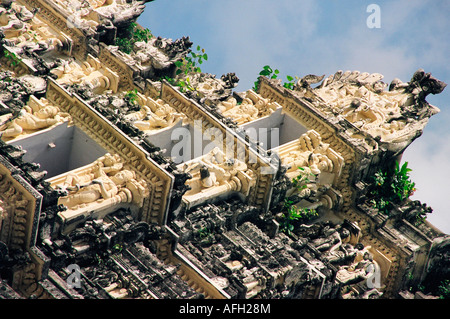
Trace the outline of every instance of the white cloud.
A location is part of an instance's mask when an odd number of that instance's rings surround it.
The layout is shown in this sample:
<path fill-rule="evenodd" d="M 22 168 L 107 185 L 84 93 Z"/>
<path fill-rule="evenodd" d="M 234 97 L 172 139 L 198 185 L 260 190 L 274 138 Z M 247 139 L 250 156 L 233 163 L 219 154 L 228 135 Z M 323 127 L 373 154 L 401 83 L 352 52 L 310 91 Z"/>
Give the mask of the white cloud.
<path fill-rule="evenodd" d="M 411 178 L 416 184 L 417 191 L 411 199 L 417 199 L 433 208 L 433 213 L 426 218 L 438 228 L 447 233 L 450 233 L 450 216 L 448 207 L 448 203 L 450 174 L 449 164 L 450 154 L 449 136 L 441 135 L 433 131 L 428 131 L 425 129 L 423 135 L 417 140 L 411 144 L 404 154 L 402 160 L 408 162 L 408 167 L 412 169 Z M 447 113 L 447 117 L 450 122 L 450 117 Z"/>

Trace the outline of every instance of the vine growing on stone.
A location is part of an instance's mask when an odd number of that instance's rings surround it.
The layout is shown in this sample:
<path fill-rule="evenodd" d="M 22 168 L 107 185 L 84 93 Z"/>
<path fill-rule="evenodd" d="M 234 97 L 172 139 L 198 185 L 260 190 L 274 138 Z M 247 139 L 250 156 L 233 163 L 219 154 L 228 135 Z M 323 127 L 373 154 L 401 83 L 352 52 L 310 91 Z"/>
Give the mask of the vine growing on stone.
<path fill-rule="evenodd" d="M 309 221 L 313 218 L 318 216 L 317 210 L 301 207 L 297 207 L 292 200 L 285 199 L 284 204 L 286 211 L 283 213 L 280 224 L 281 231 L 290 234 L 294 231 L 297 225 L 298 224 Z"/>
<path fill-rule="evenodd" d="M 208 60 L 208 56 L 204 48 L 202 48 L 198 45 L 196 48 L 196 52 L 192 51 L 184 58 L 175 62 L 175 65 L 177 68 L 175 72 L 176 76 L 175 78 L 165 77 L 166 80 L 173 85 L 178 86 L 181 92 L 189 91 L 194 92 L 195 90 L 191 83 L 191 75 L 197 73 L 202 73 L 200 66 L 203 62 Z"/>
<path fill-rule="evenodd" d="M 306 222 L 319 215 L 315 209 L 311 209 L 303 207 L 297 207 L 294 201 L 290 198 L 284 198 L 284 207 L 285 211 L 282 216 L 280 224 L 281 231 L 285 232 L 289 234 L 295 229 L 298 224 Z M 300 173 L 292 179 L 292 186 L 296 188 L 298 192 L 300 192 L 308 188 L 308 184 L 312 182 L 310 178 L 316 177 L 316 175 L 308 171 L 301 167 L 298 167 Z"/>
<path fill-rule="evenodd" d="M 3 56 L 9 60 L 11 65 L 12 66 L 16 66 L 22 61 L 14 52 L 10 52 L 6 50 L 3 51 Z"/>
<path fill-rule="evenodd" d="M 259 75 L 268 77 L 270 79 L 277 79 L 280 72 L 278 69 L 274 69 L 268 65 L 267 65 L 263 67 L 264 68 L 260 71 Z M 288 89 L 294 89 L 295 83 L 295 81 L 299 79 L 297 76 L 293 77 L 290 75 L 285 76 L 287 80 L 288 81 L 283 83 L 283 87 L 287 88 Z M 251 88 L 256 92 L 258 92 L 260 83 L 260 80 L 258 76 L 258 79 L 254 82 L 254 86 Z"/>

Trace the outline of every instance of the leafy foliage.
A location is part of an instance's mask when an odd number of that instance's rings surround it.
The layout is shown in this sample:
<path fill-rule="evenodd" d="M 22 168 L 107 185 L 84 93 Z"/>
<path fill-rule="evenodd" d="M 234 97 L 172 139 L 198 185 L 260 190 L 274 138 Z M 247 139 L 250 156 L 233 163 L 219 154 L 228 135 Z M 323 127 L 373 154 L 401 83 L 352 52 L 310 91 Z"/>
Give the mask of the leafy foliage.
<path fill-rule="evenodd" d="M 394 204 L 401 204 L 413 194 L 415 190 L 415 183 L 410 180 L 409 174 L 412 170 L 406 166 L 409 164 L 406 162 L 400 167 L 397 161 L 394 171 L 390 174 L 387 171 L 379 170 L 374 174 L 373 181 L 374 183 L 369 195 L 373 198 L 370 201 L 374 208 L 387 215 L 388 215 Z"/>
<path fill-rule="evenodd" d="M 6 50 L 4 50 L 3 53 L 4 57 L 6 57 L 10 62 L 12 67 L 13 66 L 17 66 L 21 61 L 21 60 L 14 52 L 10 52 Z"/>
<path fill-rule="evenodd" d="M 122 37 L 117 37 L 115 41 L 115 45 L 119 46 L 119 50 L 125 53 L 130 54 L 133 50 L 134 44 L 137 42 L 148 42 L 153 36 L 149 29 L 142 29 L 138 27 L 137 23 L 132 22 L 125 31 Z"/>
<path fill-rule="evenodd" d="M 413 215 L 413 220 L 410 220 L 416 225 L 423 223 L 426 219 L 428 213 L 429 214 L 433 212 L 433 209 L 425 204 L 422 204 L 420 209 L 416 211 L 414 217 Z"/>
<path fill-rule="evenodd" d="M 199 46 L 196 47 L 197 51 L 195 52 L 191 51 L 184 59 L 174 62 L 177 67 L 176 75 L 182 74 L 183 72 L 186 76 L 187 75 L 191 73 L 200 73 L 201 71 L 200 67 L 199 67 L 203 62 L 208 60 L 208 56 L 205 52 L 205 49 L 204 49 Z"/>
<path fill-rule="evenodd" d="M 186 57 L 181 60 L 174 62 L 177 69 L 175 73 L 178 79 L 178 80 L 169 77 L 165 77 L 166 80 L 173 85 L 178 86 L 181 92 L 191 91 L 194 92 L 195 88 L 191 85 L 190 74 L 195 73 L 202 73 L 200 66 L 203 62 L 208 60 L 208 56 L 204 49 L 199 46 L 196 47 L 196 52 L 191 51 Z"/>
<path fill-rule="evenodd" d="M 123 248 L 124 248 L 123 245 L 118 243 L 119 244 L 115 244 L 113 247 L 113 251 L 116 253 L 118 253 L 122 252 Z"/>
<path fill-rule="evenodd" d="M 138 99 L 137 93 L 138 95 L 138 91 L 139 90 L 135 89 L 126 92 L 124 97 L 129 100 L 130 103 L 132 104 L 136 104 Z"/>
<path fill-rule="evenodd" d="M 306 173 L 304 168 L 303 167 L 299 167 L 297 168 L 301 171 L 300 172 L 297 176 L 293 178 L 292 182 L 293 186 L 297 188 L 298 191 L 300 191 L 307 188 L 307 184 L 311 182 L 310 177 L 315 177 L 315 174 L 311 173 Z"/>
<path fill-rule="evenodd" d="M 439 298 L 442 299 L 450 299 L 450 280 L 447 279 L 442 281 L 438 288 Z"/>
<path fill-rule="evenodd" d="M 295 85 L 295 81 L 298 81 L 299 78 L 296 75 L 295 78 L 289 75 L 287 75 L 287 83 L 286 81 L 283 85 L 283 87 L 293 90 Z"/>
<path fill-rule="evenodd" d="M 415 188 L 415 183 L 410 180 L 409 172 L 413 171 L 407 167 L 408 163 L 406 162 L 400 167 L 397 161 L 394 173 L 392 177 L 391 187 L 395 195 L 400 203 L 404 201 L 412 195 L 416 189 Z"/>
<path fill-rule="evenodd" d="M 309 221 L 313 218 L 318 216 L 317 210 L 302 207 L 298 207 L 294 205 L 294 201 L 288 198 L 285 198 L 284 203 L 284 207 L 286 211 L 283 213 L 280 225 L 281 227 L 281 231 L 285 232 L 289 234 L 294 230 L 296 225 L 302 223 Z M 299 192 L 307 188 L 309 183 L 311 182 L 311 177 L 315 177 L 316 175 L 310 172 L 308 172 L 302 167 L 298 167 L 300 173 L 292 179 L 292 184 Z"/>
<path fill-rule="evenodd" d="M 259 75 L 268 77 L 270 79 L 277 79 L 280 72 L 278 69 L 274 69 L 272 68 L 268 65 L 267 65 L 263 67 L 264 68 L 260 71 Z M 283 87 L 290 89 L 293 89 L 295 85 L 295 81 L 298 80 L 298 77 L 293 77 L 289 75 L 288 74 L 286 78 L 287 80 L 288 81 L 283 83 Z M 254 82 L 254 86 L 251 88 L 256 92 L 258 91 L 260 82 L 259 78 Z"/>
<path fill-rule="evenodd" d="M 188 78 L 187 76 L 185 80 L 179 80 L 176 85 L 179 87 L 181 92 L 191 91 L 194 92 L 195 90 L 193 86 L 191 84 L 189 76 Z"/>
<path fill-rule="evenodd" d="M 211 232 L 205 227 L 201 227 L 203 228 L 198 229 L 196 233 L 197 236 L 201 239 L 203 239 L 209 236 Z"/>
<path fill-rule="evenodd" d="M 305 222 L 319 215 L 315 209 L 311 209 L 300 207 L 295 206 L 293 201 L 285 198 L 284 206 L 287 212 L 283 213 L 282 219 L 280 224 L 281 228 L 281 231 L 286 232 L 284 233 L 290 234 L 295 229 L 295 225 L 302 222 Z"/>
<path fill-rule="evenodd" d="M 197 229 L 194 233 L 194 237 L 198 243 L 202 246 L 208 246 L 212 244 L 214 242 L 215 238 L 214 233 L 206 227 L 204 227 Z"/>
<path fill-rule="evenodd" d="M 259 74 L 261 76 L 265 76 L 271 79 L 276 79 L 279 73 L 279 70 L 277 69 L 273 70 L 269 65 L 267 65 L 263 67 Z M 258 80 L 254 82 L 254 86 L 252 89 L 256 92 L 258 91 L 259 87 L 259 79 L 256 79 Z"/>

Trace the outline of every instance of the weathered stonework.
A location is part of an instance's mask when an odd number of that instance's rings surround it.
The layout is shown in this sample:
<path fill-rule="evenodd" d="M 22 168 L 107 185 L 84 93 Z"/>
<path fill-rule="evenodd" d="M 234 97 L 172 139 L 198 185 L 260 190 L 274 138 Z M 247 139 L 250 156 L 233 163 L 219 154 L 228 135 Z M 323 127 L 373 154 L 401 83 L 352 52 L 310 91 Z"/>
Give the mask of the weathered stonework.
<path fill-rule="evenodd" d="M 221 76 L 180 68 L 191 50 L 192 43 L 187 36 L 175 41 L 153 36 L 133 43 L 126 53 L 116 41 L 130 35 L 130 27 L 150 35 L 134 22 L 144 9 L 144 2 L 87 2 L 56 0 L 20 0 L 0 5 L 0 135 L 0 298 L 83 299 L 161 298 L 263 299 L 322 298 L 335 299 L 412 298 L 410 292 L 437 294 L 440 280 L 449 279 L 448 237 L 427 222 L 417 223 L 416 217 L 431 211 L 425 204 L 407 199 L 384 214 L 369 202 L 374 173 L 382 169 L 392 169 L 410 143 L 420 136 L 429 118 L 440 111 L 425 100 L 428 94 L 439 94 L 447 85 L 419 69 L 407 83 L 395 80 L 387 87 L 380 74 L 340 71 L 330 76 L 304 76 L 289 90 L 278 81 L 260 77 L 258 91 L 232 92 L 238 80 L 234 72 Z M 193 135 L 192 140 L 178 138 L 184 134 Z"/>

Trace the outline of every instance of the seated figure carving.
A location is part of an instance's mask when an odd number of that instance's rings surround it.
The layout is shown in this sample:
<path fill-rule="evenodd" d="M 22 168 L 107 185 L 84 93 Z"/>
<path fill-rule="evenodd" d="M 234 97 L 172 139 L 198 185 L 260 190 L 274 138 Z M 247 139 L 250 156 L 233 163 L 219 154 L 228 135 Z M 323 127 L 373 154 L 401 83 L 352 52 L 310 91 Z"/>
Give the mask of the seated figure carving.
<path fill-rule="evenodd" d="M 51 70 L 51 73 L 57 76 L 57 82 L 62 85 L 69 84 L 73 84 L 81 82 L 86 75 L 83 71 L 79 64 L 74 61 L 66 60 L 60 60 L 59 65 Z"/>
<path fill-rule="evenodd" d="M 63 192 L 79 190 L 83 184 L 89 184 L 93 180 L 100 177 L 104 174 L 111 175 L 118 172 L 123 169 L 123 164 L 118 154 L 110 155 L 112 154 L 108 153 L 98 159 L 93 163 L 93 167 L 90 171 L 79 174 L 69 173 L 62 184 L 57 185 L 58 189 Z"/>
<path fill-rule="evenodd" d="M 222 151 L 216 147 L 201 158 L 184 165 L 184 172 L 192 174 L 194 178 L 187 182 L 191 184 L 199 180 L 201 188 L 205 189 L 221 185 L 228 183 L 233 190 L 239 191 L 241 187 L 241 182 L 237 176 L 238 172 L 247 170 L 247 165 L 243 162 L 236 159 L 227 159 Z M 196 188 L 194 187 L 190 193 L 195 192 Z"/>
<path fill-rule="evenodd" d="M 302 135 L 298 140 L 296 147 L 283 156 L 283 160 L 284 164 L 289 166 L 288 172 L 297 171 L 298 167 L 308 168 L 312 174 L 319 174 L 322 172 L 333 172 L 335 168 L 333 161 L 328 157 L 329 144 L 323 143 L 321 137 L 311 132 L 309 132 Z"/>
<path fill-rule="evenodd" d="M 246 95 L 239 105 L 235 97 L 231 97 L 224 101 L 223 101 L 217 105 L 217 109 L 221 112 L 224 117 L 229 117 L 235 121 L 239 124 L 243 124 L 248 122 L 253 121 L 259 118 L 269 115 L 276 110 L 276 105 L 269 100 L 261 97 L 252 91 L 247 91 Z"/>
<path fill-rule="evenodd" d="M 124 117 L 131 121 L 132 121 L 134 126 L 143 131 L 154 130 L 160 129 L 172 126 L 179 121 L 183 116 L 179 113 L 175 112 L 175 110 L 162 100 L 158 100 L 152 104 L 155 104 L 150 106 L 146 105 L 142 105 L 139 111 L 128 114 Z M 153 106 L 153 111 L 151 107 L 151 106 Z"/>
<path fill-rule="evenodd" d="M 101 202 L 104 200 L 110 199 L 117 203 L 132 202 L 142 206 L 143 198 L 147 195 L 146 183 L 143 181 L 138 181 L 135 172 L 124 168 L 117 155 L 113 156 L 107 154 L 96 161 L 95 161 L 91 172 L 80 175 L 76 174 L 69 174 L 66 178 L 62 185 L 58 185 L 57 187 L 67 192 L 67 195 L 59 198 L 59 204 L 63 204 L 70 209 L 77 209 L 83 207 L 87 204 L 95 202 Z"/>
<path fill-rule="evenodd" d="M 350 284 L 362 281 L 371 278 L 374 274 L 378 266 L 374 260 L 372 254 L 366 249 L 358 252 L 353 263 L 349 266 L 341 266 L 339 270 L 336 275 L 336 278 L 344 284 Z"/>
<path fill-rule="evenodd" d="M 93 90 L 98 93 L 102 92 L 105 90 L 110 90 L 116 93 L 118 86 L 118 75 L 108 68 L 101 64 L 98 59 L 89 54 L 86 60 L 81 65 L 72 58 L 67 60 L 61 59 L 57 59 L 59 65 L 49 71 L 57 77 L 56 82 L 62 86 L 79 85 Z"/>

